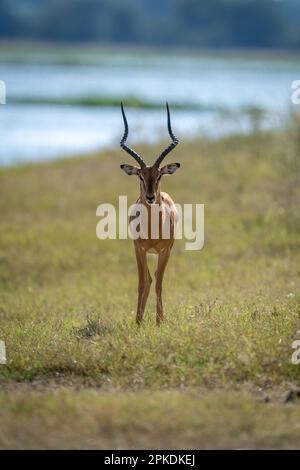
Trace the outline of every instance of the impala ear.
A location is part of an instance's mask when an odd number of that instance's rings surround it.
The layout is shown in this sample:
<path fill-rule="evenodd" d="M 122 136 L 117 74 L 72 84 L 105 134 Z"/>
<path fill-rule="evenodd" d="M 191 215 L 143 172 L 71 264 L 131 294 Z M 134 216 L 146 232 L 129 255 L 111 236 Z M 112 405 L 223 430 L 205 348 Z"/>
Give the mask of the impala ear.
<path fill-rule="evenodd" d="M 180 164 L 178 163 L 173 163 L 166 165 L 160 169 L 160 173 L 163 175 L 171 174 L 175 173 L 180 166 Z"/>
<path fill-rule="evenodd" d="M 139 175 L 140 169 L 137 167 L 131 165 L 125 164 L 123 164 L 119 167 L 128 175 Z"/>

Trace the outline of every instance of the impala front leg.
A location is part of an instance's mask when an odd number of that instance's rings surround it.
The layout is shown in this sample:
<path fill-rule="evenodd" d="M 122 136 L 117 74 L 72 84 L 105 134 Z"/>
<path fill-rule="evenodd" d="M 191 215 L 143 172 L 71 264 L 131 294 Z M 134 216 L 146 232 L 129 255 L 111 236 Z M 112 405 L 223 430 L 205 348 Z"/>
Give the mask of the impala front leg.
<path fill-rule="evenodd" d="M 170 249 L 167 249 L 167 250 L 159 254 L 158 261 L 157 270 L 155 274 L 156 278 L 156 290 L 157 302 L 156 323 L 158 327 L 160 324 L 164 319 L 163 307 L 162 300 L 162 286 L 163 278 L 166 266 L 168 262 L 170 254 Z"/>
<path fill-rule="evenodd" d="M 145 307 L 149 293 L 152 280 L 148 269 L 147 262 L 146 253 L 144 250 L 140 249 L 135 245 L 135 250 L 137 263 L 139 280 L 138 283 L 138 300 L 136 318 L 137 325 L 141 323 L 143 318 Z"/>

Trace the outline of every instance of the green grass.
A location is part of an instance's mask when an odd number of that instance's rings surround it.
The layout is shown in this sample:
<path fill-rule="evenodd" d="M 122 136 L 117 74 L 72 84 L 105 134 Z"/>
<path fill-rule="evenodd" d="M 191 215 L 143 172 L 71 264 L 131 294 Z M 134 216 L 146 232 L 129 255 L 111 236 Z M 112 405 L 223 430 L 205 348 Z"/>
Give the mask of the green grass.
<path fill-rule="evenodd" d="M 203 141 L 182 143 L 168 159 L 183 164 L 177 174 L 163 180 L 162 187 L 178 202 L 205 203 L 205 247 L 199 252 L 184 251 L 184 241 L 176 241 L 164 282 L 165 309 L 168 321 L 160 328 L 155 327 L 155 299 L 152 291 L 143 326 L 139 329 L 134 323 L 136 300 L 137 276 L 132 241 L 99 241 L 96 237 L 96 207 L 102 202 L 116 203 L 120 194 L 127 194 L 133 203 L 138 195 L 138 181 L 123 174 L 118 167 L 130 158 L 120 150 L 38 165 L 30 165 L 0 170 L 1 237 L 0 242 L 0 338 L 7 342 L 8 366 L 0 366 L 0 447 L 135 447 L 191 447 L 195 446 L 212 447 L 292 447 L 300 444 L 297 424 L 299 409 L 298 404 L 284 405 L 280 399 L 268 404 L 258 402 L 253 389 L 268 394 L 300 384 L 300 366 L 291 364 L 292 344 L 300 327 L 299 280 L 300 250 L 299 187 L 299 143 L 293 130 L 275 134 L 257 134 L 246 137 L 236 136 L 215 142 Z M 158 152 L 157 147 L 143 147 L 139 150 L 150 162 Z M 227 437 L 228 419 L 234 420 Z M 169 398 L 172 419 L 167 417 Z M 154 260 L 150 259 L 151 270 L 155 269 Z M 140 433 L 146 427 L 145 438 Z"/>
<path fill-rule="evenodd" d="M 73 106 L 96 107 L 119 107 L 122 99 L 127 107 L 133 108 L 156 109 L 161 109 L 162 103 L 157 101 L 145 100 L 135 96 L 128 96 L 124 98 L 111 96 L 92 95 L 90 96 L 86 95 L 86 96 L 59 98 L 47 98 L 30 96 L 26 97 L 14 97 L 10 98 L 10 103 L 37 105 L 50 105 Z M 201 112 L 206 111 L 215 111 L 224 113 L 229 112 L 226 108 L 210 105 L 174 102 L 172 105 L 172 109 L 183 110 L 193 110 Z M 248 112 L 247 108 L 244 112 Z"/>

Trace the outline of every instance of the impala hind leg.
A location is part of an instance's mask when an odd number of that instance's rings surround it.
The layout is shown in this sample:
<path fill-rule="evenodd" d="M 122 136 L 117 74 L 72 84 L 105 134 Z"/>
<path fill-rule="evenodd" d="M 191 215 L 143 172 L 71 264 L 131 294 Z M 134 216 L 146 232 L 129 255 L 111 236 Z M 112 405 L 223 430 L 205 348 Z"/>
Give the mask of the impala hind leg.
<path fill-rule="evenodd" d="M 142 321 L 143 317 L 145 308 L 149 293 L 152 280 L 147 264 L 146 252 L 135 247 L 136 258 L 137 262 L 139 280 L 138 283 L 138 300 L 136 317 L 136 321 L 139 325 Z"/>
<path fill-rule="evenodd" d="M 156 278 L 156 296 L 157 300 L 156 323 L 158 327 L 160 324 L 164 319 L 163 307 L 162 300 L 162 285 L 165 269 L 167 265 L 169 258 L 170 254 L 170 250 L 169 249 L 164 252 L 160 253 L 158 257 L 158 261 L 157 270 L 155 274 Z"/>

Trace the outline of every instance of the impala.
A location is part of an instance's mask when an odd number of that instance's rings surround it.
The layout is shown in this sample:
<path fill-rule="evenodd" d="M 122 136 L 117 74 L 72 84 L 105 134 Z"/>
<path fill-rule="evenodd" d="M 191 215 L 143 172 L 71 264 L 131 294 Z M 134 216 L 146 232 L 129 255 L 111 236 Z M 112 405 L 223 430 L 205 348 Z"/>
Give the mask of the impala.
<path fill-rule="evenodd" d="M 162 167 L 160 166 L 166 155 L 172 151 L 178 143 L 178 140 L 173 133 L 171 128 L 170 113 L 168 103 L 167 106 L 167 121 L 168 131 L 172 142 L 168 147 L 163 150 L 152 166 L 148 166 L 140 155 L 126 145 L 128 133 L 128 124 L 122 103 L 121 108 L 124 124 L 124 134 L 120 143 L 121 147 L 133 157 L 139 165 L 139 167 L 126 164 L 121 165 L 121 169 L 128 175 L 134 175 L 139 177 L 140 181 L 140 195 L 137 203 L 142 205 L 146 208 L 147 226 L 148 236 L 134 238 L 134 243 L 138 272 L 138 298 L 136 318 L 137 323 L 140 324 L 142 320 L 152 281 L 147 263 L 147 253 L 153 253 L 158 255 L 158 260 L 157 269 L 155 274 L 156 280 L 156 322 L 158 326 L 164 320 L 164 316 L 162 300 L 162 285 L 164 274 L 170 255 L 171 250 L 174 243 L 177 215 L 176 208 L 172 199 L 167 193 L 161 191 L 160 186 L 161 177 L 164 175 L 171 175 L 180 167 L 180 163 L 172 163 Z M 158 205 L 159 213 L 159 219 L 158 236 L 153 237 L 151 229 L 151 215 L 153 218 L 153 212 L 151 209 L 154 204 Z M 165 237 L 165 226 L 168 226 L 169 237 Z"/>

